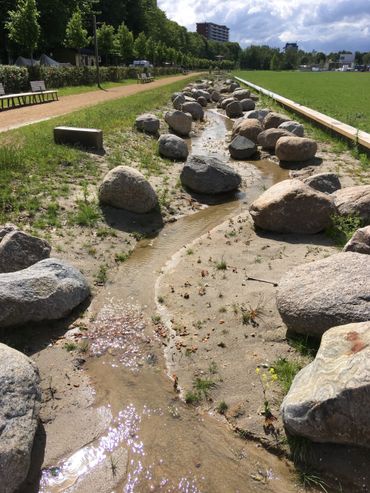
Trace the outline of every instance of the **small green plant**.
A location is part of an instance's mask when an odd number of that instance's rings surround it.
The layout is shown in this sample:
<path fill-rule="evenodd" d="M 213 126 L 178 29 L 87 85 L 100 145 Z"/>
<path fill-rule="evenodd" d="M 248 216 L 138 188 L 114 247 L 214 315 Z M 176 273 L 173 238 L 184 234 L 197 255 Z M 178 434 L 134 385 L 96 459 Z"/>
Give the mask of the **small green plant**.
<path fill-rule="evenodd" d="M 349 215 L 343 216 L 336 214 L 331 216 L 332 224 L 326 231 L 327 235 L 335 242 L 338 247 L 343 247 L 351 238 L 357 229 L 359 229 L 362 225 L 362 220 L 360 216 L 356 215 Z"/>
<path fill-rule="evenodd" d="M 222 256 L 221 260 L 216 262 L 216 269 L 219 270 L 226 270 L 227 268 L 227 264 Z"/>
<path fill-rule="evenodd" d="M 163 304 L 164 302 L 165 301 L 163 296 L 158 296 L 157 299 L 158 303 Z"/>
<path fill-rule="evenodd" d="M 156 325 L 157 325 L 161 322 L 161 318 L 159 314 L 154 314 L 156 315 L 152 315 L 151 320 L 152 318 L 152 322 Z"/>
<path fill-rule="evenodd" d="M 201 397 L 207 398 L 209 394 L 209 391 L 216 386 L 215 382 L 209 379 L 206 379 L 196 378 L 193 385 L 196 392 L 198 392 Z"/>
<path fill-rule="evenodd" d="M 77 349 L 78 347 L 76 343 L 72 342 L 66 342 L 64 345 L 64 349 L 66 349 L 66 351 L 71 352 Z"/>
<path fill-rule="evenodd" d="M 210 374 L 214 374 L 218 373 L 218 367 L 216 362 L 214 361 L 213 360 L 210 364 L 208 369 Z"/>
<path fill-rule="evenodd" d="M 221 401 L 216 408 L 218 413 L 224 415 L 228 409 L 228 406 L 225 401 Z"/>
<path fill-rule="evenodd" d="M 185 397 L 185 402 L 188 404 L 195 405 L 199 403 L 200 399 L 200 397 L 198 393 L 193 391 L 187 391 Z"/>
<path fill-rule="evenodd" d="M 265 301 L 263 297 L 260 297 L 256 304 L 253 306 L 250 304 L 246 305 L 248 306 L 242 305 L 240 307 L 242 317 L 242 321 L 243 325 L 251 325 L 256 328 L 259 324 L 259 320 L 262 321 L 264 317 L 265 313 L 264 304 L 265 306 Z"/>
<path fill-rule="evenodd" d="M 79 352 L 83 353 L 87 353 L 89 348 L 89 340 L 87 338 L 83 338 L 79 344 L 78 343 L 78 348 Z"/>
<path fill-rule="evenodd" d="M 313 489 L 317 491 L 318 488 L 325 493 L 328 493 L 327 487 L 328 487 L 327 483 L 316 473 L 304 470 L 298 470 L 298 479 L 301 485 L 306 489 Z"/>
<path fill-rule="evenodd" d="M 108 272 L 108 266 L 105 264 L 101 264 L 97 273 L 95 276 L 95 278 L 96 284 L 100 285 L 104 285 L 107 281 L 108 277 L 107 270 Z"/>
<path fill-rule="evenodd" d="M 289 360 L 285 358 L 280 357 L 273 363 L 271 369 L 273 369 L 282 388 L 285 394 L 288 393 L 294 378 L 298 372 L 302 369 L 302 365 L 299 361 Z"/>
<path fill-rule="evenodd" d="M 116 253 L 115 256 L 115 262 L 120 263 L 122 263 L 126 261 L 130 256 L 131 252 L 123 252 L 121 253 Z"/>
<path fill-rule="evenodd" d="M 186 252 L 188 256 L 189 255 L 192 255 L 194 253 L 192 249 L 190 248 L 188 248 Z"/>
<path fill-rule="evenodd" d="M 272 414 L 268 397 L 268 391 L 273 383 L 277 380 L 277 376 L 275 372 L 274 368 L 269 368 L 268 371 L 264 371 L 259 367 L 256 368 L 256 373 L 258 376 L 262 388 L 264 403 L 264 409 L 263 413 L 265 418 L 269 419 L 272 415 Z"/>
<path fill-rule="evenodd" d="M 315 357 L 320 345 L 320 341 L 318 339 L 307 336 L 309 335 L 294 334 L 290 334 L 287 340 L 288 344 L 292 347 L 297 351 L 303 356 L 308 356 L 312 358 Z"/>

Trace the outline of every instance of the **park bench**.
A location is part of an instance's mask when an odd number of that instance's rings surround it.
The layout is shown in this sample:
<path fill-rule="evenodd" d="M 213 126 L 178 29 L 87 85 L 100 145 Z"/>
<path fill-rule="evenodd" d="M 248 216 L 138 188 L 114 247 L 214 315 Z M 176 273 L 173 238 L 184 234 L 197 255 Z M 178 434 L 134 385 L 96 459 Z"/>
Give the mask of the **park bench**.
<path fill-rule="evenodd" d="M 138 73 L 137 75 L 138 83 L 146 83 L 154 81 L 154 77 L 151 76 L 151 74 L 143 73 Z"/>
<path fill-rule="evenodd" d="M 31 81 L 31 92 L 8 94 L 5 93 L 4 85 L 0 82 L 0 104 L 2 111 L 6 108 L 10 108 L 19 106 L 23 106 L 28 104 L 32 104 L 45 102 L 53 100 L 58 100 L 58 90 L 46 90 L 44 81 Z"/>

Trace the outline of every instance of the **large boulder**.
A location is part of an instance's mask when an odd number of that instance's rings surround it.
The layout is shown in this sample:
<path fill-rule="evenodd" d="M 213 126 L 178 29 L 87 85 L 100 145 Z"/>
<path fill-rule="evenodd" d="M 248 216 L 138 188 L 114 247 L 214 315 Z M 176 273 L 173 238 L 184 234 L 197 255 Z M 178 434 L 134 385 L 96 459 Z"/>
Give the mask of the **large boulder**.
<path fill-rule="evenodd" d="M 323 335 L 319 350 L 314 361 L 299 372 L 295 378 L 289 391 L 281 406 L 283 420 L 286 430 L 291 434 L 305 437 L 315 442 L 334 443 L 366 447 L 370 447 L 369 409 L 370 405 L 370 373 L 369 369 L 370 353 L 370 321 L 360 323 L 355 323 L 333 327 Z"/>
<path fill-rule="evenodd" d="M 366 226 L 366 227 L 358 229 L 344 247 L 342 251 L 350 251 L 365 254 L 370 254 L 370 226 Z"/>
<path fill-rule="evenodd" d="M 338 177 L 335 173 L 319 173 L 321 174 L 316 174 L 308 177 L 308 178 L 303 179 L 303 182 L 315 189 L 324 193 L 331 194 L 337 190 L 341 189 L 341 185 L 340 181 Z"/>
<path fill-rule="evenodd" d="M 201 97 L 205 98 L 207 102 L 211 102 L 212 98 L 211 97 L 211 93 L 206 90 L 201 89 L 199 90 L 198 91 L 198 98 Z"/>
<path fill-rule="evenodd" d="M 303 137 L 304 135 L 304 129 L 303 125 L 297 122 L 293 121 L 287 121 L 282 123 L 277 127 L 284 130 L 286 130 L 299 137 Z"/>
<path fill-rule="evenodd" d="M 199 103 L 195 101 L 196 102 L 185 102 L 182 106 L 181 110 L 187 113 L 190 113 L 194 121 L 195 120 L 203 120 L 204 116 L 204 111 L 202 107 Z"/>
<path fill-rule="evenodd" d="M 291 121 L 289 117 L 286 116 L 279 113 L 273 112 L 269 112 L 264 119 L 264 128 L 266 129 L 273 128 L 277 128 L 283 123 L 289 121 Z"/>
<path fill-rule="evenodd" d="M 250 91 L 246 89 L 236 89 L 232 94 L 232 96 L 236 99 L 240 101 L 244 99 L 246 99 L 250 97 Z"/>
<path fill-rule="evenodd" d="M 176 110 L 180 110 L 182 106 L 186 101 L 186 99 L 185 95 L 181 93 L 176 93 L 178 94 L 174 100 L 173 101 L 173 106 Z"/>
<path fill-rule="evenodd" d="M 232 101 L 227 105 L 225 109 L 226 111 L 226 115 L 230 118 L 237 118 L 243 115 L 243 111 L 241 103 L 238 101 Z"/>
<path fill-rule="evenodd" d="M 171 95 L 171 99 L 172 103 L 178 96 L 183 96 L 183 92 L 176 92 Z"/>
<path fill-rule="evenodd" d="M 247 99 L 242 99 L 240 102 L 243 111 L 250 111 L 255 109 L 255 103 L 252 99 L 246 98 Z"/>
<path fill-rule="evenodd" d="M 197 99 L 197 101 L 202 107 L 206 107 L 207 105 L 207 101 L 205 97 L 201 96 L 200 95 Z"/>
<path fill-rule="evenodd" d="M 359 253 L 349 252 L 342 252 L 321 260 L 316 261 L 296 267 L 287 273 L 280 281 L 277 296 L 277 307 L 284 322 L 291 331 L 319 337 L 327 330 L 332 327 L 349 323 L 366 321 L 370 320 L 370 292 L 369 288 L 370 270 L 370 257 Z"/>
<path fill-rule="evenodd" d="M 51 246 L 44 240 L 30 235 L 18 230 L 8 232 L 0 241 L 0 273 L 12 272 L 26 268 L 35 263 L 50 256 Z"/>
<path fill-rule="evenodd" d="M 218 91 L 214 90 L 211 95 L 212 100 L 213 102 L 217 102 L 221 99 L 221 95 Z"/>
<path fill-rule="evenodd" d="M 140 172 L 133 168 L 126 166 L 119 166 L 107 172 L 99 188 L 98 192 L 100 203 L 122 209 L 137 213 L 146 213 L 153 209 L 157 204 L 157 197 L 155 192 L 150 184 Z"/>
<path fill-rule="evenodd" d="M 327 195 L 317 191 L 297 179 L 285 180 L 274 185 L 258 197 L 250 206 L 250 213 L 256 226 L 265 230 L 281 233 L 290 233 L 313 234 L 317 233 L 323 230 L 331 224 L 331 217 L 335 212 L 335 207 L 332 199 Z"/>
<path fill-rule="evenodd" d="M 238 160 L 242 160 L 251 158 L 257 151 L 257 147 L 255 143 L 243 136 L 237 135 L 231 142 L 229 145 L 229 151 L 232 158 Z"/>
<path fill-rule="evenodd" d="M 162 134 L 158 141 L 159 151 L 160 155 L 166 158 L 173 160 L 185 161 L 189 153 L 188 149 L 187 144 L 183 139 L 175 135 L 169 134 Z"/>
<path fill-rule="evenodd" d="M 135 124 L 136 130 L 144 132 L 150 134 L 154 134 L 154 135 L 158 133 L 160 126 L 160 120 L 154 115 L 149 113 L 145 113 L 136 118 Z"/>
<path fill-rule="evenodd" d="M 237 189 L 241 183 L 241 179 L 240 175 L 222 161 L 216 157 L 191 155 L 185 164 L 181 173 L 180 178 L 183 185 L 195 192 L 203 194 L 215 194 L 231 192 Z"/>
<path fill-rule="evenodd" d="M 333 195 L 334 201 L 339 213 L 339 214 L 347 216 L 351 215 L 360 217 L 366 226 L 370 224 L 370 185 L 347 187 L 336 191 Z"/>
<path fill-rule="evenodd" d="M 24 324 L 32 321 L 57 320 L 67 315 L 76 307 L 89 296 L 90 292 L 87 281 L 79 271 L 64 261 L 52 258 L 43 260 L 23 270 L 10 273 L 0 274 L 0 327 L 7 327 Z"/>
<path fill-rule="evenodd" d="M 315 155 L 317 151 L 317 143 L 311 139 L 292 136 L 286 136 L 279 139 L 276 145 L 275 150 L 276 156 L 282 161 L 296 162 L 297 161 L 306 161 L 312 159 Z"/>
<path fill-rule="evenodd" d="M 253 119 L 257 119 L 262 123 L 267 114 L 271 112 L 271 110 L 267 109 L 256 109 L 254 110 L 248 111 L 244 114 L 244 118 Z"/>
<path fill-rule="evenodd" d="M 181 136 L 188 136 L 191 130 L 192 126 L 192 118 L 190 115 L 178 110 L 173 110 L 175 111 L 170 111 L 166 112 L 164 119 L 169 126 L 172 131 Z"/>
<path fill-rule="evenodd" d="M 237 101 L 236 99 L 232 97 L 227 97 L 229 98 L 222 99 L 219 104 L 222 109 L 226 109 L 227 106 L 231 103 Z"/>
<path fill-rule="evenodd" d="M 259 120 L 255 119 L 239 119 L 234 125 L 232 131 L 232 136 L 241 135 L 247 138 L 257 144 L 257 138 L 259 134 L 264 130 Z"/>
<path fill-rule="evenodd" d="M 240 84 L 239 83 L 234 81 L 229 84 L 228 90 L 231 92 L 232 92 L 239 88 L 240 86 Z"/>
<path fill-rule="evenodd" d="M 38 424 L 38 418 L 40 406 L 41 394 L 39 386 L 40 378 L 35 364 L 27 357 L 18 351 L 0 343 L 0 467 L 0 492 L 5 493 L 13 493 L 26 479 L 30 465 L 31 453 L 35 434 Z"/>
<path fill-rule="evenodd" d="M 257 143 L 266 149 L 274 150 L 277 142 L 281 137 L 287 136 L 291 136 L 291 133 L 285 130 L 275 128 L 271 128 L 261 132 L 257 137 Z"/>

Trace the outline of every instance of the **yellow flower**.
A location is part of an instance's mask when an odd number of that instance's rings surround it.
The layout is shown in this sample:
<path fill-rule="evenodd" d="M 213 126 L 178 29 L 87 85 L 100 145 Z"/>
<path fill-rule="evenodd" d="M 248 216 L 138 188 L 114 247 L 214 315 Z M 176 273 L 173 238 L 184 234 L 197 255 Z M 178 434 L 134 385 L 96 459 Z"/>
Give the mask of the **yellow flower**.
<path fill-rule="evenodd" d="M 258 366 L 255 371 L 257 375 L 260 373 L 260 369 Z"/>

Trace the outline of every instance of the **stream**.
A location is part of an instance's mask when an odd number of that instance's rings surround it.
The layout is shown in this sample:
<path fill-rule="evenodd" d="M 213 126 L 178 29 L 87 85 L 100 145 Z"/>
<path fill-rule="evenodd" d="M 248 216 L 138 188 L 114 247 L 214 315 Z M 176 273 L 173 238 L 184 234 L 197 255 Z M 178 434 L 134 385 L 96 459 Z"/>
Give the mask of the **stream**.
<path fill-rule="evenodd" d="M 208 493 L 298 492 L 287 464 L 262 448 L 259 444 L 243 440 L 230 430 L 224 418 L 209 415 L 183 403 L 167 373 L 162 340 L 154 334 L 150 320 L 156 312 L 155 283 L 163 268 L 179 250 L 226 220 L 245 210 L 245 204 L 259 195 L 263 189 L 287 177 L 287 172 L 270 161 L 242 162 L 243 174 L 252 184 L 246 192 L 237 194 L 229 202 L 213 205 L 166 225 L 156 238 L 142 240 L 128 260 L 122 265 L 113 279 L 93 301 L 89 310 L 94 317 L 93 330 L 90 338 L 92 357 L 85 366 L 95 390 L 95 406 L 98 412 L 110 416 L 110 423 L 103 434 L 43 472 L 39 489 L 40 493 L 110 493 L 153 492 Z M 191 153 L 213 153 L 217 142 L 223 142 L 232 122 L 211 109 L 207 114 L 208 123 L 201 135 L 192 139 Z"/>

